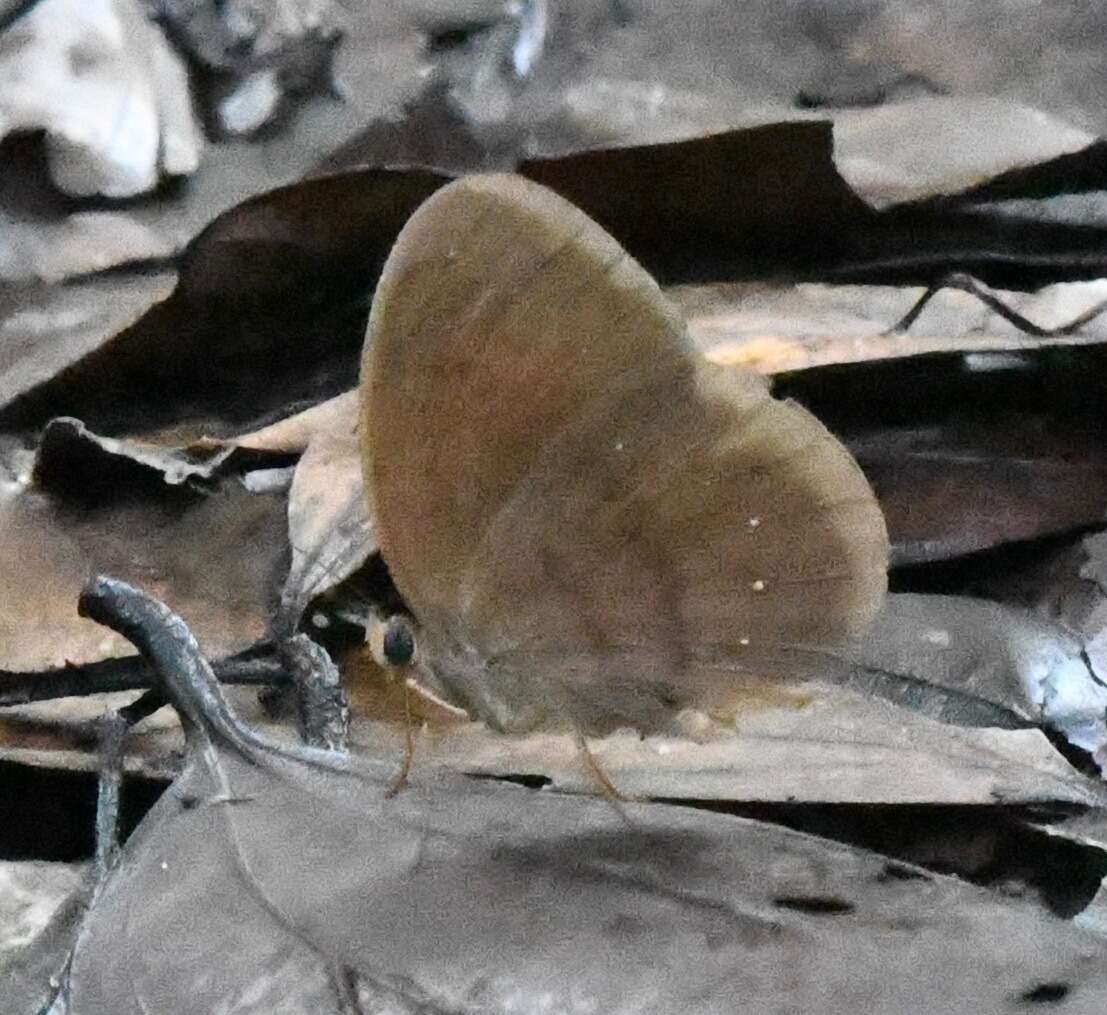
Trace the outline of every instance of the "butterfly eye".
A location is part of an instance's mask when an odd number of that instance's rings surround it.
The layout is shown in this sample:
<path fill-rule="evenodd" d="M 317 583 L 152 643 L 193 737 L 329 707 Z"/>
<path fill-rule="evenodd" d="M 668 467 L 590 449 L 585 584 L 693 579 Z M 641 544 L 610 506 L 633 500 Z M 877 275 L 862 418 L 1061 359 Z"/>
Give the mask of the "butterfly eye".
<path fill-rule="evenodd" d="M 407 616 L 397 614 L 386 618 L 376 617 L 369 627 L 367 639 L 372 656 L 378 665 L 384 667 L 402 667 L 412 663 L 416 645 L 414 625 Z"/>
<path fill-rule="evenodd" d="M 404 666 L 411 662 L 415 649 L 415 638 L 410 622 L 403 616 L 394 616 L 389 618 L 385 625 L 382 646 L 384 658 L 391 666 Z"/>

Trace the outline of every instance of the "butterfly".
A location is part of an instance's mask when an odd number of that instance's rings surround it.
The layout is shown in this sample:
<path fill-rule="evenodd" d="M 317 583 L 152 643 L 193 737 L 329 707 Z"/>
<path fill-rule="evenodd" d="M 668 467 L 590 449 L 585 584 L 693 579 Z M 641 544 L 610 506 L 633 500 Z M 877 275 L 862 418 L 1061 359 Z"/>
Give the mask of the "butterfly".
<path fill-rule="evenodd" d="M 387 260 L 373 300 L 362 361 L 360 427 L 364 472 L 384 558 L 416 624 L 420 677 L 434 692 L 500 731 L 569 730 L 589 736 L 628 726 L 645 733 L 670 730 L 681 709 L 725 710 L 742 696 L 817 671 L 819 649 L 859 634 L 876 613 L 886 592 L 887 533 L 870 485 L 844 446 L 804 407 L 774 398 L 753 371 L 709 363 L 692 347 L 681 315 L 646 271 L 596 222 L 552 191 L 516 175 L 492 174 L 460 178 L 432 194 L 405 224 Z"/>

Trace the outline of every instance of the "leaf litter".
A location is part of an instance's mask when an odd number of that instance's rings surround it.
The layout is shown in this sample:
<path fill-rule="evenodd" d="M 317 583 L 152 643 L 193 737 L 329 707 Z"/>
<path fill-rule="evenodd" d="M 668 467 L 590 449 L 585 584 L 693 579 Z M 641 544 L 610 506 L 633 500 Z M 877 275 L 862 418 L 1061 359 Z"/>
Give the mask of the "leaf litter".
<path fill-rule="evenodd" d="M 901 1012 L 922 989 L 954 1012 L 998 1007 L 1052 982 L 1092 1003 L 1102 990 L 1102 943 L 1019 902 L 844 846 L 758 822 L 663 804 L 610 802 L 441 778 L 393 797 L 381 766 L 334 753 L 279 747 L 257 736 L 231 713 L 185 632 L 162 610 L 156 625 L 130 632 L 156 661 L 189 728 L 188 762 L 103 883 L 81 930 L 64 989 L 67 1010 L 82 1013 L 213 1008 L 233 1003 L 298 1011 L 340 1010 L 345 1001 L 502 1012 L 539 1003 L 596 1005 L 612 1011 L 713 1010 L 737 988 L 761 1007 L 784 1001 L 845 1012 L 863 998 L 867 1011 Z M 904 968 L 902 977 L 879 974 L 889 962 Z M 82 601 L 105 594 L 102 580 Z M 180 929 L 194 928 L 182 950 Z M 633 947 L 624 939 L 633 921 Z"/>
<path fill-rule="evenodd" d="M 697 280 L 698 288 L 676 290 L 691 319 L 691 331 L 717 360 L 752 364 L 779 377 L 780 390 L 803 398 L 844 437 L 870 471 L 886 456 L 886 479 L 875 481 L 904 570 L 892 573 L 899 588 L 927 582 L 926 567 L 957 565 L 983 550 L 1000 552 L 1015 539 L 1031 550 L 1042 537 L 1071 540 L 1103 520 L 1095 429 L 1085 425 L 1079 389 L 1067 395 L 1051 385 L 1053 424 L 1036 431 L 1032 420 L 1001 441 L 1003 401 L 993 385 L 997 374 L 1038 384 L 1050 357 L 1071 356 L 1067 376 L 1093 376 L 1100 322 L 1094 318 L 1069 339 L 1027 339 L 967 295 L 941 291 L 906 335 L 882 336 L 912 305 L 920 289 L 766 283 L 760 273 L 774 270 L 813 278 L 878 270 L 922 286 L 936 280 L 919 266 L 940 264 L 943 272 L 985 267 L 985 281 L 1001 283 L 1012 262 L 1030 278 L 1058 283 L 1054 288 L 1025 296 L 1012 289 L 998 296 L 1044 326 L 1064 324 L 1095 304 L 1097 283 L 1080 282 L 1103 244 L 1085 229 L 1033 229 L 996 250 L 996 222 L 1043 220 L 1055 196 L 1033 196 L 1052 163 L 1094 165 L 1094 153 L 1076 136 L 1050 152 L 1050 128 L 1037 155 L 1004 154 L 973 178 L 937 172 L 929 195 L 962 195 L 951 201 L 915 204 L 917 182 L 889 175 L 891 200 L 874 214 L 836 177 L 825 126 L 785 124 L 752 132 L 753 152 L 766 159 L 764 140 L 778 132 L 783 146 L 814 153 L 816 176 L 792 178 L 797 223 L 817 200 L 833 197 L 816 222 L 829 242 L 797 259 L 794 240 L 773 233 L 762 191 L 730 203 L 756 224 L 749 235 L 707 258 L 683 241 L 663 244 L 667 220 L 647 221 L 638 187 L 619 187 L 630 166 L 671 166 L 664 175 L 711 165 L 731 141 L 605 156 L 603 152 L 538 167 L 535 173 L 562 174 L 627 243 L 644 236 L 640 255 L 667 281 Z M 208 652 L 220 656 L 266 637 L 285 565 L 272 563 L 290 545 L 293 563 L 285 581 L 283 622 L 330 616 L 331 628 L 315 630 L 321 639 L 339 638 L 340 619 L 322 593 L 340 596 L 364 572 L 378 567 L 348 434 L 333 440 L 311 423 L 284 434 L 264 426 L 347 390 L 357 377 L 354 362 L 376 269 L 427 177 L 362 170 L 288 188 L 233 210 L 189 249 L 176 294 L 98 355 L 65 359 L 5 396 L 5 423 L 23 461 L 49 419 L 64 413 L 84 419 L 87 429 L 55 425 L 43 432 L 71 436 L 74 474 L 95 477 L 113 457 L 120 460 L 112 482 L 144 492 L 135 504 L 95 503 L 93 513 L 107 520 L 105 535 L 64 509 L 66 496 L 80 504 L 79 491 L 23 491 L 19 496 L 50 504 L 33 517 L 52 520 L 34 570 L 59 570 L 54 597 L 43 613 L 55 645 L 83 644 L 86 660 L 121 651 L 120 641 L 105 651 L 104 634 L 65 617 L 88 571 L 136 561 L 111 547 L 113 532 L 140 533 L 171 504 L 180 526 L 200 535 L 181 544 L 197 575 L 212 567 L 265 573 L 241 630 L 228 631 L 215 615 L 227 601 L 223 585 L 199 586 L 187 566 L 164 585 L 143 578 L 165 571 L 178 531 L 167 527 L 148 570 L 115 568 L 163 596 L 195 625 Z M 849 676 L 812 692 L 807 703 L 775 703 L 738 717 L 738 737 L 695 746 L 683 741 L 641 741 L 621 734 L 592 744 L 592 751 L 623 792 L 657 798 L 874 803 L 1061 803 L 1097 814 L 1101 804 L 1099 783 L 1072 769 L 1037 728 L 1045 722 L 1095 750 L 1097 731 L 1080 723 L 1099 709 L 1095 609 L 1088 608 L 1084 624 L 1059 628 L 1015 610 L 972 601 L 913 596 L 889 601 L 919 607 L 886 622 L 889 634 L 848 664 Z M 496 777 L 528 777 L 576 792 L 596 789 L 570 738 L 508 738 L 439 715 L 442 722 L 419 735 L 412 794 L 437 793 L 439 784 L 469 807 L 472 783 L 451 783 L 443 768 Z M 977 418 L 996 420 L 984 441 L 965 424 L 928 405 L 913 419 L 901 403 L 898 433 L 889 426 L 887 404 L 871 403 L 868 433 L 854 424 L 865 411 L 850 403 L 836 368 L 846 366 L 865 391 L 886 381 L 904 360 L 921 362 L 920 374 L 979 402 Z M 236 536 L 234 517 L 260 495 L 233 492 L 237 478 L 282 468 L 299 453 L 288 502 L 269 494 L 264 538 Z M 462 988 L 419 978 L 401 966 L 399 974 L 353 976 L 354 988 L 390 1002 L 421 1003 Z M 403 746 L 398 731 L 370 714 L 354 721 L 355 751 L 396 764 Z M 1051 969 L 1009 993 L 1008 1001 L 1091 997 L 1070 970 Z M 312 958 L 289 961 L 274 986 L 322 999 L 335 987 Z M 844 885 L 828 892 L 792 890 L 773 912 L 816 912 L 815 899 L 854 899 Z M 387 676 L 366 662 L 364 650 L 335 642 L 332 648 L 362 682 L 387 687 Z M 491 799 L 509 793 L 484 816 L 498 828 L 523 791 L 486 787 Z M 906 445 L 916 459 L 934 463 L 929 476 L 899 468 L 896 449 Z M 703 207 L 692 233 L 719 212 L 702 180 L 694 195 Z M 285 737 L 248 694 L 238 701 L 256 724 Z M 375 206 L 406 190 L 413 198 L 390 217 Z M 558 801 L 550 807 L 592 807 L 579 797 L 565 802 L 546 791 L 525 798 Z M 662 823 L 677 819 L 668 804 L 640 804 Z M 966 897 L 949 895 L 937 911 L 972 908 Z M 959 514 L 992 469 L 978 508 Z M 1066 689 L 1051 683 L 1057 670 L 1072 671 L 1077 681 Z M 227 497 L 228 514 L 200 510 L 201 503 Z M 322 839 L 343 839 L 349 820 L 340 818 Z M 181 741 L 154 743 L 152 756 L 168 757 Z M 154 862 L 137 839 L 134 862 L 144 869 Z M 990 912 L 991 930 L 977 934 L 979 940 L 1005 939 Z M 852 870 L 842 851 L 820 866 Z M 768 237 L 765 263 L 756 265 L 750 251 Z M 277 556 L 258 569 L 255 555 L 263 544 Z M 293 306 L 299 292 L 318 293 L 307 309 Z M 400 807 L 422 807 L 423 797 L 399 795 Z M 1073 818 L 1057 826 L 1059 835 L 1079 835 Z M 259 796 L 281 806 L 278 791 L 265 784 Z M 173 379 L 168 398 L 156 390 L 153 379 Z M 120 449 L 105 442 L 126 435 L 137 441 Z M 23 645 L 25 617 L 15 625 L 14 644 Z M 1068 494 L 1049 496 L 1060 473 Z M 891 386 L 885 403 L 901 400 L 903 388 Z M 906 236 L 920 241 L 907 255 L 900 257 Z M 218 548 L 207 545 L 216 531 L 229 536 Z M 198 844 L 185 834 L 180 850 L 190 854 Z M 365 690 L 361 699 L 383 709 L 380 698 Z M 495 985 L 471 997 L 496 1000 Z M 26 668 L 47 669 L 46 652 Z M 549 870 L 550 852 L 540 850 L 540 869 Z M 892 360 L 892 373 L 879 373 L 879 360 Z M 822 410 L 838 398 L 838 419 Z M 231 992 L 247 988 L 227 972 Z M 687 191 L 674 196 L 674 207 L 691 200 Z M 945 108 L 952 123 L 961 115 L 952 103 Z M 931 500 L 910 496 L 931 485 Z M 121 906 L 137 898 L 120 889 Z M 1026 471 L 1026 440 L 1035 449 Z M 949 724 L 982 721 L 984 729 Z M 863 982 L 885 982 L 876 970 Z M 444 892 L 437 874 L 427 884 Z M 266 362 L 264 384 L 254 376 Z M 1039 945 L 1044 932 L 1032 916 Z M 212 489 L 198 495 L 194 480 Z M 992 594 L 1012 600 L 1009 588 Z"/>

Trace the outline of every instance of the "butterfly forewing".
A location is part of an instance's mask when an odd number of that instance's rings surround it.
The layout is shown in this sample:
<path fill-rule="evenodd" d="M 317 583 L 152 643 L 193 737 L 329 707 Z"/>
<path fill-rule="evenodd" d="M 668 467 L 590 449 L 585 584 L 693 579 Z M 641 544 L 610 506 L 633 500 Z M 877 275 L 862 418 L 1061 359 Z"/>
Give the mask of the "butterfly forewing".
<path fill-rule="evenodd" d="M 428 664 L 445 692 L 498 726 L 575 726 L 588 732 L 626 723 L 655 729 L 681 705 L 701 702 L 713 686 L 787 678 L 788 653 L 850 636 L 872 619 L 885 591 L 886 533 L 872 491 L 847 451 L 805 409 L 773 399 L 756 374 L 708 365 L 689 346 L 680 317 L 649 276 L 600 227 L 554 193 L 516 176 L 464 178 L 433 195 L 405 226 L 385 267 L 372 311 L 363 367 L 363 442 L 384 557 L 419 622 Z"/>

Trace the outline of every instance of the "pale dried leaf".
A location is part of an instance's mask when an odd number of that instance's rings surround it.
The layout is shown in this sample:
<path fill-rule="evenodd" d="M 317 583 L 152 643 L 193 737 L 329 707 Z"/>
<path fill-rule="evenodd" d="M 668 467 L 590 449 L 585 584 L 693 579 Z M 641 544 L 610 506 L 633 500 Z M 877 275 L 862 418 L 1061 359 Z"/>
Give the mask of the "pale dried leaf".
<path fill-rule="evenodd" d="M 1079 346 L 1107 342 L 1107 314 L 1093 319 L 1074 334 L 1043 338 L 1027 335 L 989 309 L 977 297 L 957 289 L 945 289 L 936 294 L 907 333 L 886 334 L 913 306 L 925 290 L 921 287 L 833 285 L 814 283 L 782 286 L 762 283 L 720 283 L 701 286 L 680 286 L 666 290 L 687 315 L 691 338 L 710 360 L 727 364 L 741 364 L 769 374 L 845 364 L 954 352 L 973 354 L 986 367 L 988 355 L 1035 350 L 1052 346 Z M 996 295 L 1009 307 L 1044 329 L 1064 325 L 1107 299 L 1107 279 L 1049 285 L 1034 293 L 997 290 Z"/>
<path fill-rule="evenodd" d="M 364 484 L 356 397 L 342 396 L 326 404 L 330 412 L 321 426 L 319 416 L 311 419 L 315 432 L 297 466 L 289 494 L 288 521 L 291 564 L 281 596 L 281 622 L 289 629 L 295 626 L 309 601 L 339 584 L 361 567 L 377 548 L 376 534 Z"/>
<path fill-rule="evenodd" d="M 13 1015 L 26 1015 L 44 1010 L 51 1000 L 54 984 L 60 982 L 88 900 L 86 890 L 88 871 L 82 864 L 31 862 L 7 862 L 0 865 L 0 972 L 5 1010 Z"/>
<path fill-rule="evenodd" d="M 0 862 L 0 962 L 10 959 L 12 953 L 30 944 L 46 927 L 60 906 L 80 884 L 84 875 L 83 865 L 26 861 L 27 862 Z"/>
<path fill-rule="evenodd" d="M 0 279 L 9 282 L 43 281 L 49 283 L 59 282 L 69 277 L 97 272 L 135 262 L 165 259 L 174 252 L 167 240 L 155 231 L 124 214 L 115 212 L 74 212 L 57 221 L 22 221 L 0 207 Z"/>
<path fill-rule="evenodd" d="M 855 804 L 980 804 L 1054 801 L 1094 806 L 1107 804 L 1107 789 L 1075 772 L 1038 730 L 960 729 L 855 691 L 826 683 L 797 686 L 797 704 L 751 709 L 738 715 L 733 731 L 715 731 L 705 743 L 659 735 L 643 739 L 627 731 L 589 740 L 589 748 L 603 772 L 624 795 L 642 798 Z M 550 734 L 506 736 L 471 723 L 424 728 L 416 744 L 414 783 L 434 785 L 442 769 L 474 775 L 543 778 L 560 790 L 594 795 L 598 788 L 573 736 Z M 351 728 L 351 746 L 360 755 L 377 761 L 397 763 L 403 752 L 402 725 L 361 720 Z"/>
<path fill-rule="evenodd" d="M 154 188 L 164 172 L 190 173 L 198 166 L 203 138 L 190 103 L 172 96 L 189 90 L 184 66 L 135 0 L 116 0 L 92 5 L 71 0 L 42 0 L 6 30 L 4 51 L 0 56 L 0 138 L 15 130 L 45 130 L 50 175 L 61 190 L 79 196 L 128 197 Z"/>
<path fill-rule="evenodd" d="M 357 391 L 349 391 L 255 431 L 228 439 L 221 443 L 254 450 L 294 453 L 303 453 L 316 436 L 325 433 L 340 433 L 347 428 L 352 430 L 357 421 Z"/>
<path fill-rule="evenodd" d="M 924 685 L 911 690 L 912 706 L 951 722 L 976 723 L 976 701 L 988 702 L 1032 722 L 1047 725 L 1063 733 L 1075 745 L 1093 753 L 1107 742 L 1107 687 L 1090 671 L 1081 640 L 1056 624 L 1030 612 L 979 599 L 951 596 L 899 594 L 889 596 L 874 624 L 859 642 L 838 655 L 863 671 L 849 679 L 863 683 L 866 670 Z M 928 702 L 927 688 L 937 692 Z M 942 691 L 954 692 L 955 697 L 945 698 Z"/>
<path fill-rule="evenodd" d="M 1035 165 L 1084 149 L 1095 141 L 1097 137 L 1044 112 L 998 98 L 961 96 L 928 98 L 862 110 L 834 113 L 835 162 L 846 181 L 873 206 L 880 208 L 906 202 L 957 194 L 1008 172 Z"/>

